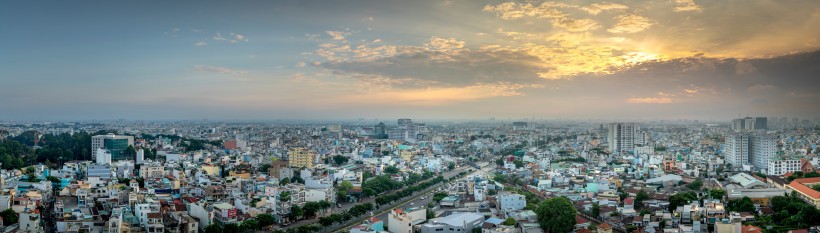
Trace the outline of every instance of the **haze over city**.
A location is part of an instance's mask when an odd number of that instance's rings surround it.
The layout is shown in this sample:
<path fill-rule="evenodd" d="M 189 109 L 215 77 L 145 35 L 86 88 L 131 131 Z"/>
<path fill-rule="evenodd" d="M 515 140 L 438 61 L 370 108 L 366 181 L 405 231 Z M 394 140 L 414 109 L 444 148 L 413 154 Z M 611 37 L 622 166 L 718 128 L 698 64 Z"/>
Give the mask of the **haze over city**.
<path fill-rule="evenodd" d="M 446 0 L 442 1 L 319 1 L 127 2 L 19 1 L 2 3 L 0 15 L 0 120 L 176 119 L 245 119 L 420 118 L 487 118 L 674 119 L 727 119 L 743 115 L 779 117 L 815 117 L 820 114 L 818 90 L 820 65 L 820 1 L 758 1 L 736 0 L 714 1 L 487 1 Z"/>

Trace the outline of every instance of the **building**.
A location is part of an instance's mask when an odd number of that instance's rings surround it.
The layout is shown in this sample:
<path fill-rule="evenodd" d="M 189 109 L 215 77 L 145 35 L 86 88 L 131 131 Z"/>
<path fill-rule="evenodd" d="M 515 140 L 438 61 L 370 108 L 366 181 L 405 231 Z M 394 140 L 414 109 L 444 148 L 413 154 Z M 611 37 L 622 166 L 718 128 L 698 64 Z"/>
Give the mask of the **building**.
<path fill-rule="evenodd" d="M 388 222 L 387 222 L 389 231 L 393 233 L 413 233 L 413 226 L 417 225 L 427 220 L 426 217 L 426 209 L 416 208 L 418 209 L 407 209 L 409 210 L 394 209 L 388 213 Z"/>
<path fill-rule="evenodd" d="M 462 233 L 471 232 L 473 228 L 481 226 L 481 225 L 484 220 L 484 216 L 483 214 L 468 212 L 456 212 L 444 217 L 430 219 L 427 223 L 420 225 L 420 233 Z"/>
<path fill-rule="evenodd" d="M 768 163 L 769 159 L 775 157 L 777 152 L 776 142 L 777 138 L 773 135 L 763 134 L 737 133 L 728 136 L 726 139 L 726 146 L 724 150 L 726 161 L 727 163 L 731 164 L 734 169 L 740 168 L 744 165 L 750 164 L 754 166 L 756 171 L 768 169 Z"/>
<path fill-rule="evenodd" d="M 100 135 L 92 136 L 91 141 L 91 145 L 92 159 L 96 161 L 98 153 L 98 148 L 104 149 L 108 151 L 111 155 L 111 161 L 126 160 L 134 160 L 127 154 L 126 150 L 129 146 L 134 147 L 134 136 L 126 136 L 111 134 L 106 135 Z"/>
<path fill-rule="evenodd" d="M 768 168 L 768 162 L 770 158 L 776 157 L 777 150 L 776 136 L 767 134 L 760 134 L 752 136 L 752 145 L 751 156 L 752 164 L 757 170 L 766 169 Z"/>
<path fill-rule="evenodd" d="M 742 167 L 742 165 L 749 163 L 750 145 L 750 135 L 746 134 L 731 134 L 726 139 L 726 146 L 724 149 L 726 163 L 731 164 L 733 168 L 737 169 Z"/>
<path fill-rule="evenodd" d="M 769 159 L 768 163 L 767 174 L 770 175 L 781 176 L 787 173 L 791 172 L 800 171 L 801 169 L 801 159 L 791 158 L 778 157 L 776 158 Z"/>
<path fill-rule="evenodd" d="M 617 154 L 634 151 L 635 145 L 635 138 L 638 133 L 639 126 L 633 123 L 610 123 L 609 128 L 609 133 L 608 138 L 609 148 L 612 153 Z"/>
<path fill-rule="evenodd" d="M 523 210 L 526 206 L 526 199 L 524 195 L 518 194 L 502 194 L 498 196 L 499 206 L 499 210 L 508 212 L 518 210 Z"/>
<path fill-rule="evenodd" d="M 528 122 L 512 122 L 513 129 L 524 129 L 528 128 Z"/>
<path fill-rule="evenodd" d="M 747 117 L 741 118 L 733 119 L 732 124 L 732 128 L 737 131 L 746 130 L 763 130 L 768 129 L 768 121 L 766 117 Z"/>
<path fill-rule="evenodd" d="M 295 167 L 312 168 L 314 167 L 315 157 L 316 157 L 314 152 L 308 149 L 304 148 L 293 148 L 288 152 L 289 158 L 289 162 L 288 162 L 291 167 Z"/>
<path fill-rule="evenodd" d="M 820 185 L 820 177 L 815 177 L 813 178 L 806 178 L 796 179 L 790 183 L 786 185 L 786 189 L 795 191 L 798 193 L 800 198 L 816 207 L 820 207 L 820 192 L 811 188 L 812 186 L 816 185 Z"/>

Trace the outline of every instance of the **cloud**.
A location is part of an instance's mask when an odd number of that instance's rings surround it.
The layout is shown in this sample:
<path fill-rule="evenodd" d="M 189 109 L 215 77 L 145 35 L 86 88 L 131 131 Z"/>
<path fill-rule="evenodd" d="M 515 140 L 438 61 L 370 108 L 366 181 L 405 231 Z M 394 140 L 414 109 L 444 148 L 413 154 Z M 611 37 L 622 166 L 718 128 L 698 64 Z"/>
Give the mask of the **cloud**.
<path fill-rule="evenodd" d="M 221 41 L 225 41 L 228 39 L 224 37 L 221 33 L 217 32 L 215 36 L 214 35 L 213 40 Z"/>
<path fill-rule="evenodd" d="M 350 35 L 350 33 L 349 32 L 337 31 L 326 31 L 326 34 L 330 35 L 332 40 L 339 41 L 344 41 L 346 36 Z"/>
<path fill-rule="evenodd" d="M 495 5 L 486 5 L 483 9 L 483 11 L 495 12 L 498 17 L 507 20 L 516 19 L 526 17 L 549 18 L 561 18 L 566 17 L 566 14 L 558 10 L 559 8 L 572 7 L 571 5 L 548 2 L 545 2 L 537 6 L 530 3 L 525 3 L 508 2 Z"/>
<path fill-rule="evenodd" d="M 648 104 L 666 104 L 673 103 L 673 100 L 670 98 L 660 98 L 651 97 L 647 98 L 630 98 L 625 101 L 629 103 Z"/>
<path fill-rule="evenodd" d="M 611 28 L 606 31 L 613 33 L 635 33 L 643 31 L 653 25 L 653 21 L 646 17 L 633 14 L 626 15 L 622 15 L 617 17 L 618 22 Z"/>
<path fill-rule="evenodd" d="M 596 15 L 604 11 L 615 10 L 622 10 L 629 9 L 629 7 L 625 5 L 614 3 L 610 3 L 605 2 L 601 3 L 593 3 L 587 6 L 581 7 L 581 9 L 589 13 L 590 14 Z"/>
<path fill-rule="evenodd" d="M 193 45 L 199 47 L 206 46 L 207 44 L 208 43 L 204 41 L 201 41 L 197 42 Z"/>
<path fill-rule="evenodd" d="M 694 3 L 694 0 L 675 0 L 676 5 L 674 9 L 675 12 L 694 11 L 701 11 L 701 7 Z"/>
<path fill-rule="evenodd" d="M 242 75 L 249 73 L 247 72 L 249 71 L 241 70 L 235 70 L 230 68 L 218 66 L 194 65 L 194 70 L 204 72 L 214 73 L 221 74 Z"/>

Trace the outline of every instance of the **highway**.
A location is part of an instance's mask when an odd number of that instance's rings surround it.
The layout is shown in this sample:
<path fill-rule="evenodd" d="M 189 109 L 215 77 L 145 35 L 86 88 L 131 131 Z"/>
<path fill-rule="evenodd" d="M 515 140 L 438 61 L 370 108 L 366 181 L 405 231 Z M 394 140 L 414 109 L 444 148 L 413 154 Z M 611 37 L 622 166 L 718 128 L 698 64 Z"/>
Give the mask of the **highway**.
<path fill-rule="evenodd" d="M 459 180 L 455 180 L 450 182 L 445 183 L 434 186 L 426 191 L 417 193 L 411 198 L 403 202 L 392 208 L 390 208 L 378 213 L 374 213 L 375 217 L 384 222 L 384 225 L 387 226 L 388 216 L 389 211 L 396 208 L 406 209 L 412 207 L 425 208 L 428 203 L 432 202 L 432 196 L 436 191 L 434 190 L 440 187 L 447 187 L 456 183 Z M 453 170 L 459 172 L 468 169 L 473 169 L 473 173 L 468 173 L 465 177 L 481 174 L 486 174 L 489 164 L 483 164 L 481 169 L 475 169 L 474 167 L 465 165 Z M 335 231 L 348 230 L 353 226 L 359 225 L 362 221 L 358 221 L 354 224 L 337 230 Z M 458 173 L 454 173 L 444 177 L 449 178 L 454 176 Z M 361 220 L 367 219 L 365 217 Z"/>

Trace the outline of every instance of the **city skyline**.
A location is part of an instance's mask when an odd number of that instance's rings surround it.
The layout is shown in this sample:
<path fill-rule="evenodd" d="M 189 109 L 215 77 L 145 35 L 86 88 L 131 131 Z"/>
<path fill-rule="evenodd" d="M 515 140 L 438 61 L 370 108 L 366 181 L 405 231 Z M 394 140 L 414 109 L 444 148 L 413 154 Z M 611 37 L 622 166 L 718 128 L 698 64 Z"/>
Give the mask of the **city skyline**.
<path fill-rule="evenodd" d="M 731 119 L 740 116 L 795 117 L 815 119 L 820 113 L 817 87 L 820 82 L 820 2 L 810 1 L 579 1 L 442 1 L 285 1 L 136 3 L 99 1 L 88 4 L 55 1 L 3 3 L 0 14 L 0 72 L 0 120 L 146 119 L 151 120 L 202 119 L 226 120 L 367 118 L 474 119 L 672 119 Z"/>

